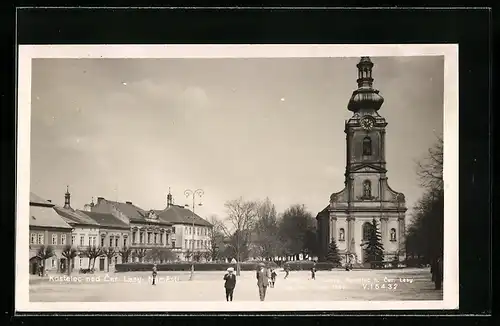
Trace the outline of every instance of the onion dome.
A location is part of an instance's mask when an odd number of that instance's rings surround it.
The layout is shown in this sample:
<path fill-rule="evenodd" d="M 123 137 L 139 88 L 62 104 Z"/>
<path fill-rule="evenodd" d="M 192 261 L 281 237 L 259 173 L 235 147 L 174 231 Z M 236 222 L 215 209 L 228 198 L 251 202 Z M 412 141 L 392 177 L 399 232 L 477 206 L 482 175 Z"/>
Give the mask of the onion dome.
<path fill-rule="evenodd" d="M 384 98 L 379 93 L 379 91 L 373 88 L 372 69 L 374 65 L 371 61 L 369 57 L 361 57 L 361 61 L 357 64 L 358 72 L 358 77 L 357 81 L 358 85 L 358 89 L 354 91 L 348 105 L 348 110 L 355 112 L 362 110 L 367 111 L 378 111 L 384 102 Z"/>

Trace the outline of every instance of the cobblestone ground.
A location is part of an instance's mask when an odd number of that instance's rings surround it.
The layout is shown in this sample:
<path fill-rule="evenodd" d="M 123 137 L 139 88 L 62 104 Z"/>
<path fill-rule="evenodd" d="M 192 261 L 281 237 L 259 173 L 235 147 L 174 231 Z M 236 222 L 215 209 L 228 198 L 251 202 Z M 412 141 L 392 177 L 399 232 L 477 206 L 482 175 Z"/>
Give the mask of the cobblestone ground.
<path fill-rule="evenodd" d="M 131 272 L 127 273 L 107 273 L 94 274 L 92 279 L 80 274 L 73 274 L 72 279 L 59 275 L 49 276 L 42 280 L 35 276 L 30 281 L 30 302 L 119 302 L 142 301 L 217 301 L 226 300 L 223 285 L 223 272 L 196 272 L 194 281 L 189 281 L 189 272 L 159 272 L 158 284 L 154 286 L 150 283 L 151 272 Z M 302 271 L 291 272 L 289 278 L 284 280 L 284 273 L 280 271 L 274 288 L 268 288 L 266 301 L 324 301 L 365 300 L 443 300 L 443 291 L 434 290 L 429 269 L 402 269 L 400 270 L 355 270 L 349 272 L 341 270 L 317 272 L 316 280 L 310 280 L 310 272 Z M 238 278 L 234 296 L 234 301 L 258 301 L 258 291 L 254 272 L 242 272 Z"/>

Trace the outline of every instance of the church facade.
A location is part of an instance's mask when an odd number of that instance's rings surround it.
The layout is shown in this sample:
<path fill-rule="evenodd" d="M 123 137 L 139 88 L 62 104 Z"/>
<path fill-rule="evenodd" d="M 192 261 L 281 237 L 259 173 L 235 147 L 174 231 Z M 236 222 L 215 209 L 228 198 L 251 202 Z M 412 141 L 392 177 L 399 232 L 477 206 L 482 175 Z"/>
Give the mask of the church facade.
<path fill-rule="evenodd" d="M 405 198 L 403 194 L 392 189 L 388 183 L 386 163 L 386 150 L 385 141 L 387 122 L 378 112 L 384 101 L 378 90 L 373 88 L 372 70 L 374 65 L 369 57 L 362 57 L 357 65 L 358 71 L 358 88 L 353 92 L 347 108 L 353 113 L 350 119 L 345 121 L 346 147 L 346 163 L 344 189 L 331 195 L 329 205 L 317 215 L 318 233 L 320 244 L 320 257 L 325 258 L 331 240 L 336 240 L 343 262 L 347 261 L 360 264 L 365 261 L 364 252 L 365 243 L 368 239 L 370 224 L 375 218 L 382 238 L 385 260 L 392 260 L 396 256 L 403 260 L 404 254 L 405 218 L 406 210 Z"/>

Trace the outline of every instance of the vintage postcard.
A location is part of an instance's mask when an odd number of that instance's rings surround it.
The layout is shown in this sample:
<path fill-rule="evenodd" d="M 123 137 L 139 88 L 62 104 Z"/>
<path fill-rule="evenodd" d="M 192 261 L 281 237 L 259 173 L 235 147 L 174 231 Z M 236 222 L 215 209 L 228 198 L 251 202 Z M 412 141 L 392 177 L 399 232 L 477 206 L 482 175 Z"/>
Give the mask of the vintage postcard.
<path fill-rule="evenodd" d="M 458 45 L 403 45 L 51 45 L 19 47 L 17 129 L 16 312 L 148 311 L 163 312 L 215 311 L 289 311 L 458 309 Z"/>

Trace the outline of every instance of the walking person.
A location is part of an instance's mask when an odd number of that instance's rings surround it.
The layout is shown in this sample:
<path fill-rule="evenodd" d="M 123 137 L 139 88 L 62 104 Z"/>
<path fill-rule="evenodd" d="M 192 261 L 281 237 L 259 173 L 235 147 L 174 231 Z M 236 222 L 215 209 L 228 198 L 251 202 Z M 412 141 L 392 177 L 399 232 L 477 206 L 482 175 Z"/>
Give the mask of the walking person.
<path fill-rule="evenodd" d="M 157 269 L 157 267 L 156 262 L 153 266 L 152 273 L 152 285 L 156 285 Z"/>
<path fill-rule="evenodd" d="M 256 274 L 258 289 L 259 287 L 259 293 L 260 301 L 264 301 L 265 299 L 267 288 L 269 284 L 269 280 L 270 274 L 269 276 L 269 271 L 265 266 L 265 264 L 261 263 L 260 264 Z"/>
<path fill-rule="evenodd" d="M 443 275 L 443 265 L 442 260 L 439 256 L 431 265 L 431 268 L 432 280 L 435 284 L 435 289 L 439 291 L 442 287 Z"/>
<path fill-rule="evenodd" d="M 271 272 L 271 287 L 274 288 L 275 286 L 275 285 L 277 274 L 275 269 L 272 269 Z"/>
<path fill-rule="evenodd" d="M 314 280 L 315 280 L 316 270 L 316 266 L 315 263 L 311 269 L 311 279 Z"/>
<path fill-rule="evenodd" d="M 284 279 L 287 279 L 289 275 L 290 271 L 290 269 L 289 265 L 285 265 L 284 269 L 285 273 L 285 275 Z"/>
<path fill-rule="evenodd" d="M 233 295 L 236 284 L 236 276 L 234 273 L 234 268 L 231 267 L 227 269 L 227 273 L 224 276 L 225 284 L 224 284 L 226 295 L 226 300 L 229 301 L 233 301 Z"/>

